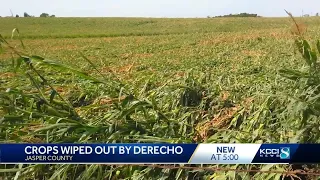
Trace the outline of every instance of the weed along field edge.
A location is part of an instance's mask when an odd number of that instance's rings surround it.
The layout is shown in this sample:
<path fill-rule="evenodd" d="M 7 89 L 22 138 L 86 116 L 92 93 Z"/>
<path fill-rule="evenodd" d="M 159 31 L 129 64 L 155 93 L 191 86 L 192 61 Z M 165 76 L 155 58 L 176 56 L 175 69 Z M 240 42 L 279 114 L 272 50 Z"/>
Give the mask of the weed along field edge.
<path fill-rule="evenodd" d="M 295 18 L 301 28 L 297 30 L 291 18 L 197 18 L 189 19 L 133 18 L 0 18 L 0 85 L 0 141 L 7 143 L 155 143 L 319 143 L 319 74 L 317 60 L 320 51 L 318 42 L 320 18 L 316 17 Z M 224 179 L 279 179 L 284 175 L 277 173 L 263 173 L 196 170 L 139 166 L 87 165 L 71 165 L 63 164 L 51 165 L 0 165 L 0 172 L 7 177 L 23 176 L 27 178 L 46 179 L 107 179 L 144 178 L 185 179 L 191 177 L 201 179 L 219 178 Z M 208 165 L 204 167 L 214 167 L 244 170 L 260 169 L 273 171 L 308 170 L 317 172 L 318 166 L 260 165 Z"/>

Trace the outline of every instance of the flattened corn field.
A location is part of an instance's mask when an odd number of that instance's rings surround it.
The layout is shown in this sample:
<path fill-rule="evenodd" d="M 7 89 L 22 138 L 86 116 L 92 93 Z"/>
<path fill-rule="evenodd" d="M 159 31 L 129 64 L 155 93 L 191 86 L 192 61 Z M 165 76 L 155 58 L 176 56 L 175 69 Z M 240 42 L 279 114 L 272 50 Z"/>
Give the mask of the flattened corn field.
<path fill-rule="evenodd" d="M 292 31 L 292 21 L 288 18 L 221 18 L 197 19 L 99 18 L 0 18 L 0 33 L 10 45 L 1 40 L 0 69 L 0 141 L 8 143 L 108 143 L 115 142 L 220 143 L 269 143 L 292 142 L 319 142 L 319 117 L 314 115 L 305 116 L 306 105 L 293 97 L 306 93 L 304 89 L 300 88 L 301 82 L 288 80 L 279 74 L 279 70 L 286 68 L 301 70 L 305 69 L 306 65 L 301 55 L 295 48 Z M 192 171 L 134 166 L 81 165 L 1 165 L 0 173 L 4 176 L 26 179 L 143 179 L 184 179 L 188 178 L 203 179 L 217 178 L 224 179 L 280 179 L 281 174 Z M 306 39 L 313 41 L 320 35 L 320 17 L 296 18 L 307 26 Z M 218 165 L 222 167 L 242 169 L 287 170 L 293 167 L 281 165 Z M 13 28 L 19 29 L 20 35 L 15 31 L 12 40 L 11 35 Z M 21 38 L 25 47 L 21 45 L 19 38 Z"/>

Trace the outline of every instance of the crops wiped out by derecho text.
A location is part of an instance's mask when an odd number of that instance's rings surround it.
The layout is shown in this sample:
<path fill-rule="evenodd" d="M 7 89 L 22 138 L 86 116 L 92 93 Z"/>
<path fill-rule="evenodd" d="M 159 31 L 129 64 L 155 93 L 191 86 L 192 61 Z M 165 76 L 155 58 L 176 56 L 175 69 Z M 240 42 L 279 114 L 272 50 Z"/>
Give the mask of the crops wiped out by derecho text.
<path fill-rule="evenodd" d="M 0 139 L 2 143 L 196 143 L 319 143 L 320 104 L 319 87 L 320 78 L 317 59 L 320 49 L 318 40 L 320 29 L 320 18 L 316 17 L 295 18 L 300 24 L 296 27 L 290 18 L 199 18 L 189 19 L 133 18 L 0 18 L 0 85 Z M 65 164 L 51 165 L 40 164 L 34 165 L 0 165 L 1 177 L 29 179 L 199 179 L 279 179 L 283 175 L 274 173 L 259 173 L 172 169 L 168 169 L 130 165 L 69 165 Z M 317 171 L 318 166 L 260 165 L 205 165 L 209 167 L 272 170 L 284 171 L 294 168 Z"/>

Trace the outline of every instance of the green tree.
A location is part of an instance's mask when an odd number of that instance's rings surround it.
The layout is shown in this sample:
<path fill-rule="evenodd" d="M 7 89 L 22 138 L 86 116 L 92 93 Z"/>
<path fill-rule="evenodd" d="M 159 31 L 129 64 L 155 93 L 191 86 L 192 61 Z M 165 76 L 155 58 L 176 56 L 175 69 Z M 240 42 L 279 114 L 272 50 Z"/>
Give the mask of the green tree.
<path fill-rule="evenodd" d="M 17 13 L 16 15 L 17 19 L 19 16 Z"/>
<path fill-rule="evenodd" d="M 39 16 L 42 17 L 49 17 L 49 14 L 47 13 L 43 13 Z"/>
<path fill-rule="evenodd" d="M 31 17 L 28 13 L 24 12 L 24 17 Z"/>

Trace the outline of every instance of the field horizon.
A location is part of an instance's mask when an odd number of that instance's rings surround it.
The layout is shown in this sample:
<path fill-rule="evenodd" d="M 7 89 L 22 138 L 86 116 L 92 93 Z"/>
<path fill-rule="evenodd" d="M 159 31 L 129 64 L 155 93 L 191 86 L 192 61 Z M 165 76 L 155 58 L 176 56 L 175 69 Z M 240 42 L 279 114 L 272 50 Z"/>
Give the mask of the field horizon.
<path fill-rule="evenodd" d="M 78 17 L 80 18 L 1 18 L 2 27 L 0 27 L 0 31 L 4 37 L 10 38 L 12 29 L 17 28 L 21 30 L 24 38 L 63 38 L 86 37 L 103 37 L 128 36 L 159 35 L 191 33 L 233 32 L 251 30 L 258 30 L 280 28 L 288 28 L 287 26 L 292 24 L 290 18 L 266 18 L 262 17 L 256 18 L 249 17 L 245 18 L 237 17 L 239 18 L 84 18 Z M 312 26 L 320 20 L 316 17 L 303 17 L 301 18 L 296 19 L 308 23 Z M 218 27 L 213 24 L 218 22 Z M 268 24 L 268 26 L 261 26 L 264 24 Z M 235 29 L 234 27 L 242 28 L 240 29 Z"/>

